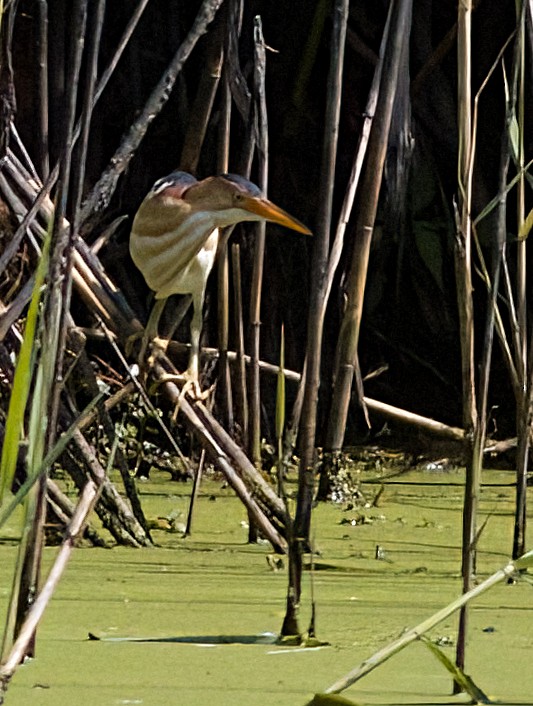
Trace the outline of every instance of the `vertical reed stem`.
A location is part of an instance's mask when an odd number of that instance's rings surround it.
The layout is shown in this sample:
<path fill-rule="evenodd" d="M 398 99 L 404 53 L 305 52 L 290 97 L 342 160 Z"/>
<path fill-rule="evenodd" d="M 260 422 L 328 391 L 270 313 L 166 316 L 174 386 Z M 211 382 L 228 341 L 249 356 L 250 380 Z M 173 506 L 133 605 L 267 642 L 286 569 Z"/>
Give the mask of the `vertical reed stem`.
<path fill-rule="evenodd" d="M 459 135 L 458 180 L 459 193 L 458 198 L 456 255 L 456 280 L 460 327 L 462 367 L 463 405 L 463 421 L 467 456 L 462 537 L 462 563 L 463 593 L 468 592 L 472 588 L 475 569 L 475 544 L 480 481 L 479 455 L 474 453 L 474 435 L 477 425 L 474 356 L 474 328 L 472 290 L 471 252 L 472 162 L 473 158 L 471 76 L 471 23 L 472 5 L 471 0 L 460 0 L 458 11 L 458 121 Z M 460 611 L 459 630 L 456 653 L 456 663 L 459 668 L 464 669 L 466 639 L 468 620 L 467 605 Z M 460 690 L 456 683 L 453 690 Z M 476 435 L 478 444 L 480 437 Z"/>
<path fill-rule="evenodd" d="M 260 358 L 261 294 L 263 275 L 263 269 L 265 246 L 265 222 L 260 222 L 255 226 L 256 230 L 250 311 L 251 343 L 250 351 L 251 365 L 251 386 L 250 421 L 249 437 L 251 457 L 257 468 L 261 465 L 261 407 L 259 362 Z M 258 164 L 258 183 L 264 194 L 268 192 L 268 128 L 264 80 L 266 67 L 265 47 L 260 17 L 255 17 L 254 25 L 255 67 L 256 113 L 258 142 L 257 146 Z"/>
<path fill-rule="evenodd" d="M 234 428 L 234 414 L 230 371 L 228 357 L 229 333 L 229 271 L 228 238 L 226 237 L 219 243 L 219 249 L 217 266 L 218 290 L 218 332 L 219 366 L 217 394 L 218 394 L 223 419 L 230 433 L 233 434 Z M 227 71 L 224 71 L 222 86 L 221 115 L 218 152 L 218 172 L 228 172 L 229 164 L 230 132 L 231 114 L 231 96 L 227 76 Z"/>
<path fill-rule="evenodd" d="M 527 238 L 519 238 L 517 244 L 517 272 L 516 277 L 517 315 L 519 346 L 516 364 L 521 384 L 516 407 L 517 433 L 517 460 L 516 503 L 512 558 L 517 558 L 525 552 L 526 540 L 526 504 L 528 463 L 530 446 L 532 390 L 532 373 L 528 371 L 531 366 L 531 360 L 528 364 L 527 298 Z M 517 226 L 519 232 L 525 220 L 525 176 L 524 172 L 525 158 L 524 136 L 525 126 L 525 67 L 526 63 L 525 46 L 525 10 L 526 2 L 517 2 L 518 83 L 517 104 L 518 134 L 517 146 L 518 150 L 517 160 L 520 171 L 517 187 Z"/>
<path fill-rule="evenodd" d="M 39 54 L 38 58 L 39 76 L 39 123 L 40 141 L 39 148 L 40 152 L 39 157 L 40 176 L 43 183 L 48 177 L 50 168 L 49 165 L 49 148 L 48 99 L 48 4 L 47 0 L 38 0 L 37 4 L 38 18 L 38 48 Z"/>
<path fill-rule="evenodd" d="M 244 354 L 244 335 L 243 312 L 242 285 L 240 258 L 240 248 L 239 244 L 232 244 L 232 261 L 234 304 L 234 323 L 236 335 L 236 372 L 235 376 L 236 422 L 240 430 L 241 444 L 243 448 L 248 449 L 249 443 L 248 424 L 249 426 L 246 378 L 246 370 Z"/>
<path fill-rule="evenodd" d="M 309 539 L 312 503 L 314 488 L 315 443 L 320 379 L 320 371 L 324 317 L 322 303 L 326 293 L 326 275 L 330 244 L 330 235 L 341 100 L 345 42 L 349 4 L 348 0 L 335 0 L 333 11 L 333 30 L 331 39 L 330 62 L 321 173 L 322 178 L 317 229 L 312 260 L 310 298 L 307 333 L 306 376 L 302 380 L 304 387 L 302 414 L 300 425 L 300 460 L 298 490 L 298 500 L 295 521 L 295 537 L 306 544 Z"/>

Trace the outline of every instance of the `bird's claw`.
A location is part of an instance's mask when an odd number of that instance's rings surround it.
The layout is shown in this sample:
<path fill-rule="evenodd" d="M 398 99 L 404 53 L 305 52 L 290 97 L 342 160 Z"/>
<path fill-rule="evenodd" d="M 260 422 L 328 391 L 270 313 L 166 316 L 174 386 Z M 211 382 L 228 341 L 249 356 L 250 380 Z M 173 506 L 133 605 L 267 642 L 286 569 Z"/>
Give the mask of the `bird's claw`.
<path fill-rule="evenodd" d="M 176 374 L 170 373 L 164 374 L 159 377 L 157 384 L 161 384 L 167 382 L 178 382 L 183 383 L 180 393 L 180 399 L 188 394 L 196 400 L 203 401 L 209 397 L 214 387 L 212 386 L 205 390 L 201 389 L 198 379 L 185 372 L 185 373 Z"/>

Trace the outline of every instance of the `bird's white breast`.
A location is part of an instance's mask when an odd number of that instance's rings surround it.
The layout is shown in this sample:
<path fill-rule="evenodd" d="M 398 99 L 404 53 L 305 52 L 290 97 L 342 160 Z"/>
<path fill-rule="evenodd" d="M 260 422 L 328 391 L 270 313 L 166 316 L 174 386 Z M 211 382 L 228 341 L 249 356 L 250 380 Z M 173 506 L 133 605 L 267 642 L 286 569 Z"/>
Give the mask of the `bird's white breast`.
<path fill-rule="evenodd" d="M 173 293 L 180 294 L 193 294 L 205 289 L 206 283 L 215 261 L 217 251 L 219 236 L 219 230 L 215 229 L 208 238 L 203 248 L 199 251 L 197 255 L 191 259 L 189 263 L 168 285 L 157 292 L 156 298 L 160 299 L 168 296 Z"/>

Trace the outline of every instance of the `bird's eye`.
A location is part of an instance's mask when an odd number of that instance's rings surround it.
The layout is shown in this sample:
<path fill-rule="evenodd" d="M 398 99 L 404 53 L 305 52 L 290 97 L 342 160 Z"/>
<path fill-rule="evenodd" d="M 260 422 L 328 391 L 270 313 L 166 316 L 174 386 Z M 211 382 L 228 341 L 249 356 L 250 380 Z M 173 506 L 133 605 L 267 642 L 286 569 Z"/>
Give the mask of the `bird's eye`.
<path fill-rule="evenodd" d="M 243 195 L 240 193 L 236 193 L 234 197 L 234 199 L 236 203 L 240 203 L 243 199 Z"/>

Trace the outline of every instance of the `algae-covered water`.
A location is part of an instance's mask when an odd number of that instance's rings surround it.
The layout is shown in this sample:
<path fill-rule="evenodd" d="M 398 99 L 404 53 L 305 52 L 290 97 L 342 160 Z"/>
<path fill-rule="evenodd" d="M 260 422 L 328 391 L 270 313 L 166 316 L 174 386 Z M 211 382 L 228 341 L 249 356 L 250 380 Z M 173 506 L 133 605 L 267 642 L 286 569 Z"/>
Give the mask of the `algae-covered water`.
<path fill-rule="evenodd" d="M 6 695 L 9 706 L 112 706 L 120 704 L 208 706 L 301 706 L 378 649 L 458 596 L 463 473 L 410 472 L 386 483 L 378 507 L 346 509 L 332 505 L 319 505 L 314 513 L 313 532 L 319 553 L 313 574 L 317 614 L 317 636 L 331 645 L 317 649 L 298 649 L 267 644 L 245 644 L 248 637 L 280 631 L 285 606 L 286 570 L 273 571 L 268 562 L 269 546 L 247 544 L 246 512 L 228 489 L 212 479 L 202 486 L 191 536 L 155 530 L 156 548 L 143 550 L 78 548 L 38 630 L 37 658 L 19 668 Z M 527 581 L 498 586 L 472 604 L 466 670 L 484 691 L 503 704 L 533 704 L 533 591 Z M 343 693 L 359 704 L 436 704 L 467 703 L 465 696 L 452 696 L 451 678 L 424 645 L 416 642 Z M 511 473 L 485 472 L 481 508 L 483 517 L 491 515 L 480 539 L 478 573 L 482 578 L 507 563 L 512 541 L 514 492 Z M 156 475 L 140 488 L 148 517 L 186 515 L 191 485 L 168 482 L 168 475 Z M 15 550 L 15 527 L 10 527 L 0 536 L 0 608 L 4 616 Z M 451 617 L 430 634 L 453 660 L 457 618 Z M 306 572 L 300 625 L 304 630 L 310 617 L 310 574 Z M 88 640 L 89 633 L 106 638 L 154 638 L 149 641 Z M 368 484 L 362 486 L 370 500 L 381 486 Z M 46 560 L 51 562 L 56 550 L 47 547 Z M 172 641 L 168 638 L 191 638 L 191 642 Z"/>

